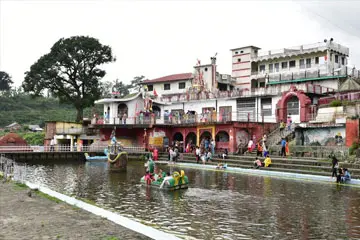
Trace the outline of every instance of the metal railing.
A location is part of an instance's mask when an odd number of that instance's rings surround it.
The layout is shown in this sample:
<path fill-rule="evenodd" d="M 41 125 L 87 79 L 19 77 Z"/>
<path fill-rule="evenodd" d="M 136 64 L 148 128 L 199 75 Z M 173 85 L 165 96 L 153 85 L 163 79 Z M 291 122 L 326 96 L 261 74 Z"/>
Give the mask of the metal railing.
<path fill-rule="evenodd" d="M 93 145 L 86 146 L 82 146 L 76 145 L 78 146 L 64 145 L 56 145 L 52 146 L 48 145 L 42 146 L 18 145 L 19 146 L 0 146 L 0 152 L 4 153 L 5 152 L 9 153 L 24 152 L 78 152 L 76 151 L 83 152 L 103 152 L 104 150 L 104 146 L 91 146 Z M 144 152 L 145 148 L 142 146 L 127 146 L 122 148 L 126 151 L 131 153 L 140 152 Z"/>
<path fill-rule="evenodd" d="M 328 43 L 330 42 L 324 43 L 326 42 L 317 42 L 319 43 L 308 44 L 289 47 L 284 48 L 280 49 L 276 49 L 259 51 L 256 58 L 253 58 L 258 60 L 261 59 L 268 57 L 280 56 L 281 55 L 294 53 L 298 52 L 299 53 L 306 53 L 306 52 L 315 50 L 324 51 L 328 49 L 332 49 L 339 52 L 349 55 L 349 48 L 346 47 L 341 45 L 334 42 Z"/>
<path fill-rule="evenodd" d="M 360 100 L 360 90 L 359 92 L 341 93 L 335 94 L 334 96 L 328 97 L 324 97 L 319 99 L 318 102 L 319 105 L 323 105 L 330 104 L 333 100 L 348 101 L 353 101 Z"/>

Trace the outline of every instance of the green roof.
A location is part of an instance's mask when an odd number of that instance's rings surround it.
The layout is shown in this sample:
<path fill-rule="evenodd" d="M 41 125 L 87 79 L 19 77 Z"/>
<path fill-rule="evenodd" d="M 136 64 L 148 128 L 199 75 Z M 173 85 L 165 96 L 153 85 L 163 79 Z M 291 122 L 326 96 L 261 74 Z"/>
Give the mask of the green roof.
<path fill-rule="evenodd" d="M 313 81 L 326 80 L 331 79 L 344 78 L 348 77 L 345 75 L 341 75 L 339 76 L 329 76 L 314 78 L 307 78 L 291 80 L 275 81 L 270 81 L 266 84 L 269 85 L 283 84 L 290 83 L 295 83 L 300 82 Z"/>

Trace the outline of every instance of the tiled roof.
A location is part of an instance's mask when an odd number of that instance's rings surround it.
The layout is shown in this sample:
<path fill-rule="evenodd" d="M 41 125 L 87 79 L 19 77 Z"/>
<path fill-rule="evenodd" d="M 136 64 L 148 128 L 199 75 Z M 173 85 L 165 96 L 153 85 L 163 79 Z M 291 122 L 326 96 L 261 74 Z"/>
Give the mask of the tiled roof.
<path fill-rule="evenodd" d="M 152 83 L 167 82 L 176 81 L 192 79 L 193 77 L 192 73 L 183 73 L 179 74 L 175 74 L 162 77 L 150 80 L 144 80 L 143 83 Z"/>

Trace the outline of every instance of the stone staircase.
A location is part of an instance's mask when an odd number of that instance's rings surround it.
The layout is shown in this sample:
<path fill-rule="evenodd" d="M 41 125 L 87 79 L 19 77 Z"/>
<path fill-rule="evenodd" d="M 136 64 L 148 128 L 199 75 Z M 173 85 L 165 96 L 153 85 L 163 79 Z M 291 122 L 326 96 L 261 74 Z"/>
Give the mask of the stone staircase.
<path fill-rule="evenodd" d="M 281 134 L 280 129 L 281 128 L 276 128 L 275 130 L 268 134 L 267 139 L 267 143 L 270 145 L 276 145 L 280 143 L 283 137 L 288 138 L 286 139 L 290 140 L 294 138 L 295 130 L 296 125 L 293 125 L 291 129 L 291 131 L 287 131 L 287 129 L 285 129 L 283 130 L 283 134 Z"/>
<path fill-rule="evenodd" d="M 271 155 L 272 163 L 271 167 L 265 168 L 261 170 L 276 171 L 309 174 L 327 176 L 331 177 L 331 160 L 322 159 L 316 158 L 303 158 L 299 157 L 285 158 L 279 157 L 281 156 Z M 229 155 L 229 158 L 224 161 L 231 167 L 249 168 L 253 168 L 253 163 L 256 156 L 255 152 L 245 155 Z M 348 168 L 351 174 L 352 178 L 356 179 L 360 179 L 360 164 L 355 164 L 340 162 L 340 167 Z M 196 159 L 194 154 L 183 154 L 183 159 L 178 161 L 181 162 L 196 163 Z M 220 162 L 224 162 L 221 158 L 216 157 L 210 162 L 206 164 L 210 165 L 216 165 Z M 159 154 L 159 160 L 164 161 L 168 160 L 166 152 Z M 259 157 L 260 160 L 263 161 L 264 157 Z"/>

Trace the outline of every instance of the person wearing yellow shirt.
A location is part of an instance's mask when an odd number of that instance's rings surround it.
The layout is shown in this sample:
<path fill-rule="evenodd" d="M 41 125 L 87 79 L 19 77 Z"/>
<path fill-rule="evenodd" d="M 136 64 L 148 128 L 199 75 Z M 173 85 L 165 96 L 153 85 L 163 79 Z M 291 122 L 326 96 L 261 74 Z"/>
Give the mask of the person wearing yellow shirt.
<path fill-rule="evenodd" d="M 264 161 L 264 167 L 268 167 L 272 164 L 271 159 L 269 155 L 268 154 Z"/>

